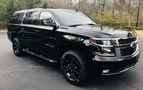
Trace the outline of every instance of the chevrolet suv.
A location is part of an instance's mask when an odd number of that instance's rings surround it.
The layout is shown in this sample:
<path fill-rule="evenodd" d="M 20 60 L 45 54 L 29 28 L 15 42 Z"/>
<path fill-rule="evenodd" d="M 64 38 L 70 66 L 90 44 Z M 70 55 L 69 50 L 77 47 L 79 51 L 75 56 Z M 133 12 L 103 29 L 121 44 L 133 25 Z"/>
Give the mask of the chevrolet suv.
<path fill-rule="evenodd" d="M 133 31 L 103 26 L 99 26 L 96 22 L 84 14 L 75 10 L 60 9 L 46 8 L 36 8 L 32 9 L 17 11 L 13 14 L 9 22 L 8 26 L 8 30 L 7 34 L 9 39 L 12 43 L 13 51 L 16 56 L 20 56 L 24 54 L 24 52 L 28 53 L 53 63 L 59 63 L 64 76 L 70 83 L 77 85 L 82 84 L 86 81 L 88 77 L 90 72 L 94 72 L 98 74 L 105 75 L 113 75 L 118 74 L 127 70 L 133 67 L 138 61 L 140 53 L 138 49 L 138 38 L 137 34 Z"/>

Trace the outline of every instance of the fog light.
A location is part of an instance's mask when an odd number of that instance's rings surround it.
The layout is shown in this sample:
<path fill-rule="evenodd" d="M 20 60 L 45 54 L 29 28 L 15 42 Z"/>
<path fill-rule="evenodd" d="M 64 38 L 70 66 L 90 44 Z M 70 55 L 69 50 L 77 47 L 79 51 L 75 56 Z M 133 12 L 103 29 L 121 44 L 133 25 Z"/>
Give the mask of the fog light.
<path fill-rule="evenodd" d="M 103 70 L 103 73 L 108 73 L 110 71 L 108 70 Z"/>

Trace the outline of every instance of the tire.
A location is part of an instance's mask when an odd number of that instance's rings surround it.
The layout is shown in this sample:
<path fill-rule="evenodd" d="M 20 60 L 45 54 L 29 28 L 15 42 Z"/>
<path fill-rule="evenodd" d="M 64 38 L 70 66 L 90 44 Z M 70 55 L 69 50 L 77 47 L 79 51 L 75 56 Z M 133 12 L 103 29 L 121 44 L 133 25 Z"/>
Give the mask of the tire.
<path fill-rule="evenodd" d="M 23 54 L 23 52 L 21 44 L 18 38 L 14 38 L 13 41 L 12 48 L 13 46 L 13 51 L 16 56 L 22 56 Z"/>
<path fill-rule="evenodd" d="M 74 50 L 70 50 L 70 51 L 65 52 L 61 59 L 61 60 L 60 64 L 61 68 L 62 71 L 64 76 L 67 80 L 69 82 L 72 84 L 76 85 L 80 85 L 86 82 L 87 78 L 87 69 L 85 61 L 85 57 L 78 51 Z"/>

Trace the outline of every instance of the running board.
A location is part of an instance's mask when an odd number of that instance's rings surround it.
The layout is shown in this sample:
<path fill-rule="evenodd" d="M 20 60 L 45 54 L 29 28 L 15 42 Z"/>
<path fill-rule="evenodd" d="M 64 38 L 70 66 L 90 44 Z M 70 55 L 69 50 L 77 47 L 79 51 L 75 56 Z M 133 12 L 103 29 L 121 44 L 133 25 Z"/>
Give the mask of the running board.
<path fill-rule="evenodd" d="M 23 51 L 30 54 L 38 57 L 47 61 L 54 63 L 58 63 L 58 61 L 52 60 L 48 58 L 41 55 L 39 55 L 33 52 L 26 49 L 23 49 Z"/>

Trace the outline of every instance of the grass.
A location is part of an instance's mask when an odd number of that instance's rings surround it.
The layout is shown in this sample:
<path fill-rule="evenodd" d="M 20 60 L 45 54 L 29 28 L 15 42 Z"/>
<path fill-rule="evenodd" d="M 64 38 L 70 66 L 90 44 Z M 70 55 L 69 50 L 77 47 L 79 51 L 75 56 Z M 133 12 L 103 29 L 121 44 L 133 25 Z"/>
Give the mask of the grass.
<path fill-rule="evenodd" d="M 135 30 L 143 30 L 143 26 L 135 27 L 137 26 L 130 26 L 132 27 L 127 26 L 123 26 L 123 28 Z"/>
<path fill-rule="evenodd" d="M 7 26 L 6 22 L 0 22 L 0 28 L 4 29 L 4 28 L 8 27 Z"/>
<path fill-rule="evenodd" d="M 130 26 L 124 26 L 118 25 L 120 26 L 111 26 L 113 27 L 126 29 L 137 30 L 143 30 L 143 26 L 137 26 L 139 27 L 133 26 L 128 27 Z"/>

